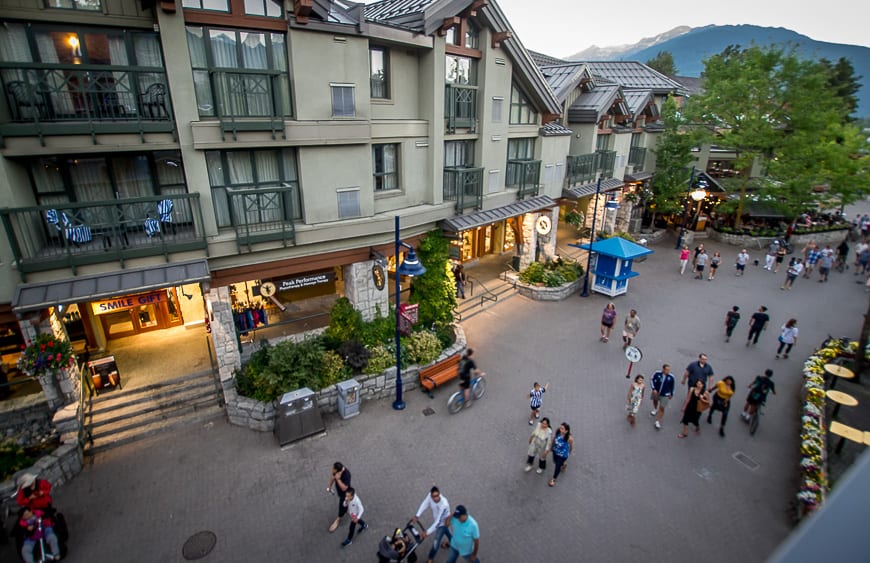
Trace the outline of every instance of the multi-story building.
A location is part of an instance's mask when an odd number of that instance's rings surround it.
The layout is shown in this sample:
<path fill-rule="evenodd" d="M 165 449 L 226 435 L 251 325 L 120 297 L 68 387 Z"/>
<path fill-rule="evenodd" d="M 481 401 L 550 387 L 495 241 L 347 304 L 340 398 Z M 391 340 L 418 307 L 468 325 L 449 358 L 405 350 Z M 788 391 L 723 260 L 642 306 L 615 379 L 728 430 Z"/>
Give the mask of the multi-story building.
<path fill-rule="evenodd" d="M 571 131 L 555 122 L 563 108 L 495 2 L 488 0 L 386 0 L 365 6 L 345 1 L 205 0 L 0 0 L 0 213 L 5 235 L 0 243 L 0 316 L 11 343 L 31 338 L 37 326 L 67 327 L 70 337 L 95 350 L 110 350 L 117 337 L 149 338 L 159 331 L 198 324 L 210 329 L 222 377 L 228 381 L 239 362 L 240 336 L 264 321 L 277 332 L 300 318 L 326 318 L 334 298 L 344 295 L 369 317 L 388 310 L 388 288 L 371 273 L 384 255 L 393 266 L 394 217 L 400 217 L 402 239 L 411 242 L 427 231 L 443 227 L 455 240 L 454 259 L 471 260 L 490 253 L 514 252 L 525 262 L 555 251 L 555 232 L 541 234 L 533 227 L 538 215 L 548 214 L 556 224 Z"/>

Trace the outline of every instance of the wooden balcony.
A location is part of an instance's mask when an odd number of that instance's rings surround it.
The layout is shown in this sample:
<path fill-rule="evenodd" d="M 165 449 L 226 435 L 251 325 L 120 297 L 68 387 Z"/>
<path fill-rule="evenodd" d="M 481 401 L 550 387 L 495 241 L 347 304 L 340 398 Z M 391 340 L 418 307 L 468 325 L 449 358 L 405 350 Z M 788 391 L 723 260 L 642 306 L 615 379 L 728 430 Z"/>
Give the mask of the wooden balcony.
<path fill-rule="evenodd" d="M 483 193 L 483 168 L 451 168 L 444 168 L 443 191 L 443 200 L 456 202 L 456 209 L 458 213 L 466 209 L 481 209 Z"/>
<path fill-rule="evenodd" d="M 280 241 L 284 247 L 295 244 L 295 233 L 294 218 L 301 218 L 298 185 L 289 182 L 282 186 L 258 188 L 236 189 L 228 188 L 227 192 L 231 219 L 235 232 L 239 253 L 245 248 L 249 253 L 253 250 L 252 245 L 263 242 Z"/>
<path fill-rule="evenodd" d="M 518 189 L 517 199 L 523 199 L 528 196 L 534 196 L 538 195 L 540 187 L 540 174 L 541 160 L 507 160 L 506 179 L 505 183 L 506 187 L 513 187 Z"/>

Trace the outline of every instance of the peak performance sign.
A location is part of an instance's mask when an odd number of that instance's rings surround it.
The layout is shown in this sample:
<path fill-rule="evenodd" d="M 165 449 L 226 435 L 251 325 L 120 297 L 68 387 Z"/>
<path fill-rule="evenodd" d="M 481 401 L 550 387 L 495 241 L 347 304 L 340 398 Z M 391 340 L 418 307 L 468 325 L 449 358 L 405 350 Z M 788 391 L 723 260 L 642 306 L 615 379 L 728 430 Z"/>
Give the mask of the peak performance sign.
<path fill-rule="evenodd" d="M 279 291 L 286 291 L 330 283 L 335 281 L 335 272 L 332 270 L 322 272 L 309 274 L 282 280 L 277 284 Z"/>

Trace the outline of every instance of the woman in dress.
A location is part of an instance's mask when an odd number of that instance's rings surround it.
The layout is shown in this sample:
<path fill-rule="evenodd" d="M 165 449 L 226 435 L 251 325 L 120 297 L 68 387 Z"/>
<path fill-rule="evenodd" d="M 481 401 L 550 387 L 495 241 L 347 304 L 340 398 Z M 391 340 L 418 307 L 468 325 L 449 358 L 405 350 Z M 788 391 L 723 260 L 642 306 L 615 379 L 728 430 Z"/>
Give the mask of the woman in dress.
<path fill-rule="evenodd" d="M 527 465 L 524 471 L 528 472 L 532 470 L 535 457 L 538 457 L 538 465 L 537 474 L 542 474 L 546 467 L 546 458 L 549 452 L 553 435 L 553 431 L 550 425 L 550 421 L 547 417 L 543 417 L 531 434 L 529 438 L 529 445 L 527 455 Z"/>
<path fill-rule="evenodd" d="M 713 255 L 710 261 L 710 271 L 708 281 L 712 281 L 715 277 L 718 268 L 722 260 L 720 252 L 716 251 Z"/>
<path fill-rule="evenodd" d="M 712 402 L 707 419 L 708 424 L 712 424 L 712 420 L 713 412 L 717 410 L 722 413 L 720 422 L 719 435 L 725 437 L 724 428 L 730 407 L 730 399 L 734 394 L 736 387 L 733 377 L 729 375 L 717 383 L 716 390 L 712 396 Z"/>
<path fill-rule="evenodd" d="M 553 487 L 562 470 L 567 468 L 567 460 L 573 449 L 574 441 L 570 431 L 570 426 L 563 421 L 558 428 L 553 441 L 552 449 L 554 465 L 554 472 L 553 476 L 549 482 L 549 486 Z"/>
<path fill-rule="evenodd" d="M 608 342 L 613 327 L 617 316 L 614 303 L 610 301 L 604 309 L 601 320 L 601 336 L 600 340 L 603 342 Z"/>
<path fill-rule="evenodd" d="M 695 383 L 694 387 L 688 393 L 682 408 L 683 413 L 681 423 L 683 426 L 682 432 L 677 435 L 678 438 L 686 438 L 688 435 L 688 425 L 691 424 L 695 426 L 695 432 L 700 434 L 700 429 L 699 422 L 701 413 L 698 409 L 698 402 L 702 399 L 709 404 L 709 395 L 704 388 L 704 380 L 699 378 Z"/>
<path fill-rule="evenodd" d="M 779 270 L 784 261 L 787 251 L 784 245 L 780 245 L 777 250 L 776 254 L 775 259 L 774 273 L 778 273 Z"/>
<path fill-rule="evenodd" d="M 798 333 L 797 320 L 793 318 L 787 321 L 781 328 L 781 333 L 778 338 L 779 344 L 776 354 L 778 360 L 785 347 L 785 353 L 781 355 L 783 358 L 788 359 L 788 355 L 794 345 L 797 341 Z"/>
<path fill-rule="evenodd" d="M 628 410 L 627 419 L 633 428 L 636 423 L 636 416 L 640 407 L 645 391 L 644 379 L 643 375 L 636 375 L 634 382 L 630 385 L 627 397 L 626 411 Z"/>

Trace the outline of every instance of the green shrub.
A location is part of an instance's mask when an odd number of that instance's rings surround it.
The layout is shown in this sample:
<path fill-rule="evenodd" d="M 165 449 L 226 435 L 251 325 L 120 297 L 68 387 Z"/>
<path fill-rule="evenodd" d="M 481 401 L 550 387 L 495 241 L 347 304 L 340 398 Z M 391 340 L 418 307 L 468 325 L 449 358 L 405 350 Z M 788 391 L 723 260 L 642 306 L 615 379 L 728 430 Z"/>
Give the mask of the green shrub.
<path fill-rule="evenodd" d="M 360 312 L 356 310 L 347 298 L 343 297 L 336 301 L 331 310 L 331 318 L 330 323 L 323 334 L 324 342 L 327 347 L 333 350 L 337 349 L 344 341 L 354 339 L 360 339 L 363 332 L 363 327 L 364 323 Z"/>
<path fill-rule="evenodd" d="M 544 278 L 544 283 L 546 287 L 558 287 L 566 283 L 565 279 L 562 275 L 555 271 L 546 271 Z"/>
<path fill-rule="evenodd" d="M 27 455 L 25 448 L 19 445 L 15 439 L 9 439 L 0 442 L 0 478 L 6 479 L 16 472 L 33 464 L 37 460 Z"/>
<path fill-rule="evenodd" d="M 402 342 L 402 347 L 403 351 L 407 352 L 407 358 L 410 363 L 421 365 L 427 364 L 435 360 L 439 355 L 442 349 L 440 341 L 436 335 L 428 331 L 421 331 L 413 333 Z"/>
<path fill-rule="evenodd" d="M 365 373 L 372 374 L 382 373 L 386 369 L 395 365 L 395 352 L 389 350 L 385 345 L 378 345 L 373 347 L 369 350 L 370 354 L 368 364 Z"/>
<path fill-rule="evenodd" d="M 338 382 L 348 378 L 348 367 L 344 362 L 341 356 L 335 352 L 327 350 L 322 353 L 321 364 L 320 389 L 325 388 Z"/>
<path fill-rule="evenodd" d="M 413 278 L 409 302 L 419 304 L 418 315 L 420 326 L 429 326 L 450 323 L 453 319 L 453 310 L 456 305 L 456 291 L 449 261 L 449 254 L 450 242 L 445 238 L 439 229 L 428 233 L 420 240 L 417 250 L 418 258 L 427 271 L 421 276 Z"/>
<path fill-rule="evenodd" d="M 546 269 L 544 264 L 540 262 L 532 262 L 528 267 L 519 274 L 519 280 L 524 283 L 529 284 L 543 283 Z"/>
<path fill-rule="evenodd" d="M 265 402 L 273 401 L 284 393 L 304 387 L 319 390 L 323 387 L 324 372 L 329 377 L 334 377 L 335 363 L 328 359 L 329 364 L 325 372 L 324 363 L 324 346 L 321 338 L 310 338 L 301 342 L 285 341 L 273 346 L 266 346 L 254 353 L 251 360 L 241 371 L 237 371 L 237 389 L 243 395 Z M 265 361 L 262 354 L 266 355 Z"/>
<path fill-rule="evenodd" d="M 583 268 L 579 263 L 572 261 L 559 259 L 548 263 L 535 262 L 531 263 L 528 267 L 519 274 L 519 280 L 524 283 L 529 284 L 533 284 L 542 283 L 548 287 L 554 287 L 575 281 L 583 274 Z"/>
<path fill-rule="evenodd" d="M 394 337 L 396 320 L 394 310 L 393 309 L 383 316 L 378 309 L 377 316 L 372 320 L 363 324 L 359 339 L 362 343 L 368 347 L 379 345 L 389 341 Z"/>
<path fill-rule="evenodd" d="M 441 344 L 442 350 L 451 346 L 455 343 L 455 327 L 451 324 L 446 325 L 435 326 L 435 333 Z"/>
<path fill-rule="evenodd" d="M 347 366 L 350 367 L 354 374 L 359 374 L 364 370 L 368 362 L 370 354 L 369 350 L 358 340 L 353 339 L 343 342 L 338 348 L 337 352 Z"/>

